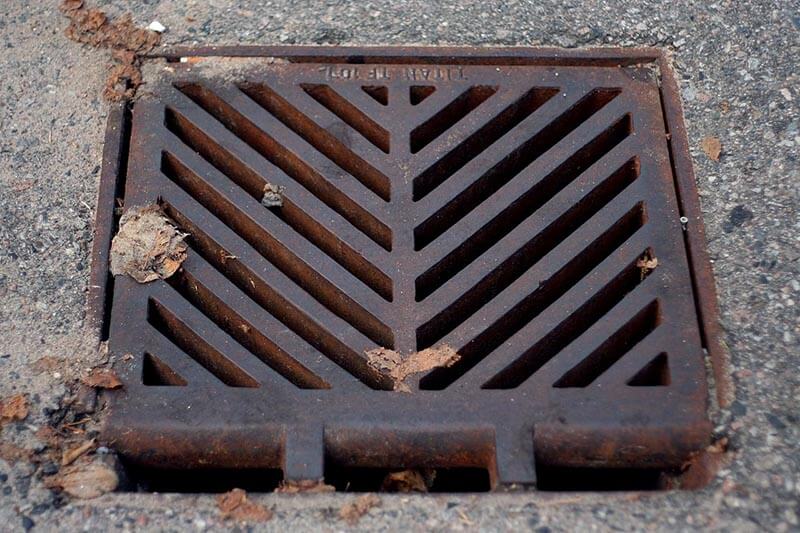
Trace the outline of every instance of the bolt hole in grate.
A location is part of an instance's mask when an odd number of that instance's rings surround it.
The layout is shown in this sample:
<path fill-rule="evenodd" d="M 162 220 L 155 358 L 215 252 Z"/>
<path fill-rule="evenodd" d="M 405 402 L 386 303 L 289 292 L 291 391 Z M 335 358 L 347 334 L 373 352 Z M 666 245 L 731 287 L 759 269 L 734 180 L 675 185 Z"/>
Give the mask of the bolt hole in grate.
<path fill-rule="evenodd" d="M 661 54 L 653 51 L 550 52 L 533 50 L 385 49 L 366 51 L 303 47 L 180 52 L 185 55 L 251 55 L 257 59 L 220 66 L 215 59 L 173 63 L 125 113 L 114 114 L 112 131 L 124 132 L 109 144 L 100 198 L 120 197 L 125 209 L 156 204 L 186 236 L 187 259 L 172 277 L 146 284 L 107 275 L 108 244 L 115 229 L 113 212 L 98 209 L 93 310 L 114 354 L 133 354 L 116 365 L 126 387 L 110 394 L 111 412 L 104 435 L 121 454 L 135 489 L 166 491 L 272 490 L 285 480 L 322 480 L 344 491 L 382 490 L 387 475 L 408 468 L 432 473 L 430 492 L 484 491 L 522 485 L 547 490 L 663 489 L 666 475 L 677 470 L 710 439 L 704 353 L 716 354 L 713 287 L 709 286 L 696 198 L 674 86 Z M 455 351 L 446 364 L 429 364 L 403 381 L 371 360 L 372 353 L 389 353 L 411 362 L 438 350 Z M 278 201 L 266 202 L 265 191 L 278 191 Z M 258 61 L 259 56 L 283 57 L 285 61 Z M 683 229 L 683 215 L 697 223 Z"/>

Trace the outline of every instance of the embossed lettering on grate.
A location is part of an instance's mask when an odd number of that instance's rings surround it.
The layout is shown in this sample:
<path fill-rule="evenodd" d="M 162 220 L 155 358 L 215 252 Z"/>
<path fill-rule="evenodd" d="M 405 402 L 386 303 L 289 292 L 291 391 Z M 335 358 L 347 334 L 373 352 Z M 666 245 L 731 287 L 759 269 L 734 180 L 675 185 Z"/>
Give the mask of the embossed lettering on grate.
<path fill-rule="evenodd" d="M 485 468 L 493 487 L 536 483 L 536 464 L 556 468 L 675 468 L 708 442 L 703 341 L 662 105 L 662 89 L 653 64 L 622 66 L 549 57 L 548 61 L 460 59 L 458 55 L 415 62 L 412 50 L 383 58 L 296 55 L 285 61 L 215 64 L 213 73 L 194 63 L 173 63 L 133 104 L 124 209 L 157 203 L 188 237 L 188 259 L 171 279 L 142 285 L 122 276 L 114 279 L 109 337 L 112 353 L 134 355 L 117 363 L 126 387 L 114 394 L 106 436 L 129 462 L 152 468 L 280 469 L 285 479 L 322 479 L 331 468 Z M 394 391 L 392 379 L 369 365 L 366 352 L 383 347 L 404 355 L 447 344 L 460 354 L 456 363 L 411 376 L 410 392 Z M 266 185 L 281 191 L 282 207 L 261 204 Z"/>

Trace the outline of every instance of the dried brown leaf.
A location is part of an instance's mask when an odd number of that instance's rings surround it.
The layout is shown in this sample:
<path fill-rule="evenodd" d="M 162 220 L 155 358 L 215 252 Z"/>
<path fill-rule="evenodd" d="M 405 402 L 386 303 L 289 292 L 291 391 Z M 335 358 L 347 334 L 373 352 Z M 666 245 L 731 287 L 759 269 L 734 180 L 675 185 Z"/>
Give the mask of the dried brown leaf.
<path fill-rule="evenodd" d="M 401 471 L 388 473 L 382 483 L 381 490 L 389 492 L 427 492 L 432 485 L 435 478 L 435 470 L 427 470 L 423 471 L 411 469 Z"/>
<path fill-rule="evenodd" d="M 110 71 L 103 90 L 103 95 L 106 100 L 112 102 L 118 102 L 133 97 L 137 89 L 141 84 L 143 80 L 141 72 L 139 68 L 131 64 L 120 64 L 112 67 Z"/>
<path fill-rule="evenodd" d="M 95 368 L 87 375 L 82 377 L 81 381 L 88 386 L 93 388 L 108 389 L 117 389 L 122 387 L 122 382 L 113 370 L 107 369 Z"/>
<path fill-rule="evenodd" d="M 298 493 L 315 493 L 334 492 L 336 488 L 331 485 L 325 484 L 323 480 L 286 480 L 274 491 L 277 493 L 291 494 Z"/>
<path fill-rule="evenodd" d="M 263 197 L 260 203 L 266 207 L 283 207 L 283 195 L 285 190 L 284 186 L 275 185 L 271 183 L 265 183 L 263 190 Z"/>
<path fill-rule="evenodd" d="M 64 34 L 71 40 L 98 48 L 108 48 L 112 50 L 112 60 L 118 64 L 112 64 L 103 92 L 104 97 L 108 100 L 115 101 L 133 97 L 142 80 L 139 55 L 147 53 L 160 43 L 160 33 L 136 27 L 130 14 L 126 14 L 111 21 L 105 13 L 97 9 L 89 9 L 83 6 L 83 0 L 64 0 L 60 6 L 62 13 L 71 20 Z"/>
<path fill-rule="evenodd" d="M 450 345 L 442 344 L 442 345 L 430 348 L 404 356 L 393 350 L 385 348 L 378 348 L 365 352 L 369 365 L 383 374 L 388 375 L 394 383 L 394 390 L 404 392 L 412 392 L 406 381 L 407 377 L 441 367 L 449 367 L 460 359 L 460 355 Z"/>
<path fill-rule="evenodd" d="M 269 520 L 273 517 L 273 512 L 261 505 L 248 500 L 246 492 L 241 489 L 236 488 L 228 492 L 218 495 L 216 499 L 218 507 L 224 518 L 230 518 L 236 521 L 243 522 L 265 522 Z"/>
<path fill-rule="evenodd" d="M 93 461 L 74 464 L 63 469 L 56 475 L 48 479 L 46 484 L 51 487 L 59 487 L 71 496 L 82 499 L 89 499 L 98 497 L 106 493 L 114 491 L 120 482 L 117 472 L 110 466 L 100 461 Z"/>
<path fill-rule="evenodd" d="M 146 283 L 160 279 L 167 279 L 176 272 L 187 256 L 187 247 L 184 241 L 186 234 L 179 232 L 172 223 L 163 213 L 157 204 L 138 208 L 131 208 L 121 217 L 119 230 L 113 239 L 111 247 L 110 269 L 113 275 L 128 275 L 140 283 Z"/>
<path fill-rule="evenodd" d="M 0 402 L 0 423 L 14 420 L 19 421 L 24 420 L 28 415 L 28 404 L 26 396 L 23 394 L 18 394 L 5 399 Z"/>
<path fill-rule="evenodd" d="M 339 513 L 340 518 L 344 520 L 350 525 L 354 525 L 371 509 L 381 504 L 380 498 L 374 494 L 365 494 L 356 498 L 352 501 L 342 506 Z"/>
<path fill-rule="evenodd" d="M 658 265 L 658 259 L 650 254 L 652 253 L 648 251 L 643 256 L 638 259 L 636 263 L 636 267 L 640 269 L 640 277 L 643 281 L 650 272 L 654 270 Z"/>
<path fill-rule="evenodd" d="M 66 36 L 74 41 L 100 48 L 111 48 L 128 50 L 139 53 L 146 53 L 153 49 L 160 42 L 160 35 L 156 32 L 136 27 L 130 14 L 126 14 L 114 20 L 109 20 L 105 13 L 98 9 L 89 9 L 83 6 L 83 3 L 72 0 L 67 0 L 61 3 L 60 9 L 70 20 L 70 24 L 65 31 Z"/>
<path fill-rule="evenodd" d="M 65 12 L 73 11 L 79 9 L 83 7 L 83 0 L 64 0 L 61 5 L 60 9 Z"/>
<path fill-rule="evenodd" d="M 701 147 L 704 152 L 708 157 L 714 161 L 718 161 L 720 157 L 722 150 L 722 146 L 720 141 L 718 138 L 711 136 L 707 136 L 701 140 Z"/>

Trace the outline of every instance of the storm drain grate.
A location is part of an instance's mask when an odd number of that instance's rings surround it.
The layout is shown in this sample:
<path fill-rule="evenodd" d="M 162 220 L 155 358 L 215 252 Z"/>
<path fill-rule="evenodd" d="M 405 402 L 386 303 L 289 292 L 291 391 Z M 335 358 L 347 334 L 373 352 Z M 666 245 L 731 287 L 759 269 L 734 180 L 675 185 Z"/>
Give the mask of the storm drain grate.
<path fill-rule="evenodd" d="M 482 469 L 491 487 L 536 483 L 536 468 L 672 469 L 679 466 L 709 438 L 704 349 L 714 348 L 714 297 L 704 259 L 702 230 L 676 95 L 660 54 L 649 51 L 554 52 L 525 50 L 345 49 L 286 48 L 175 52 L 162 73 L 132 105 L 129 140 L 122 118 L 110 143 L 98 220 L 95 308 L 102 311 L 107 289 L 110 350 L 118 356 L 125 389 L 114 393 L 106 437 L 127 461 L 143 468 L 281 470 L 285 480 L 322 479 L 335 469 Z M 140 284 L 123 275 L 109 280 L 105 264 L 113 216 L 101 206 L 117 195 L 126 210 L 155 203 L 187 235 L 188 257 L 178 272 L 166 280 Z M 390 364 L 417 357 L 425 369 L 400 381 Z M 256 56 L 248 61 L 196 57 L 209 54 Z"/>

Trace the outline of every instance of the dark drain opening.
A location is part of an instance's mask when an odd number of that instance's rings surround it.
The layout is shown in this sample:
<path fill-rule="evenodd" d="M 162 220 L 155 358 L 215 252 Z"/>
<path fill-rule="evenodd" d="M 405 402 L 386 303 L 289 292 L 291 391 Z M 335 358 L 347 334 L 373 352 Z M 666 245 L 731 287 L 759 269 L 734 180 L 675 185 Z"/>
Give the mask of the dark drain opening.
<path fill-rule="evenodd" d="M 403 471 L 400 469 L 372 468 L 343 467 L 334 465 L 326 468 L 325 475 L 325 482 L 335 487 L 337 491 L 348 492 L 396 492 L 391 483 L 385 482 L 390 474 Z M 443 468 L 420 470 L 421 475 L 428 480 L 428 492 L 439 493 L 449 492 L 454 493 L 487 492 L 491 490 L 489 474 L 485 468 L 465 467 L 463 468 Z"/>
<path fill-rule="evenodd" d="M 237 488 L 252 492 L 272 492 L 280 486 L 283 476 L 280 469 L 254 470 L 230 470 L 212 469 L 188 470 L 145 468 L 129 465 L 124 465 L 128 482 L 122 491 L 127 492 L 195 493 L 221 493 Z M 598 468 L 579 468 L 547 466 L 536 463 L 537 489 L 547 491 L 640 491 L 663 490 L 669 486 L 670 473 L 656 469 Z M 388 475 L 400 471 L 396 469 L 331 467 L 326 469 L 325 482 L 335 487 L 337 492 L 393 492 L 384 484 Z M 427 492 L 436 493 L 458 493 L 487 492 L 491 490 L 488 470 L 481 468 L 437 468 Z"/>
<path fill-rule="evenodd" d="M 283 477 L 282 471 L 278 469 L 235 470 L 231 469 L 196 469 L 188 470 L 145 468 L 128 464 L 124 467 L 130 483 L 122 490 L 130 492 L 193 493 L 220 493 L 229 491 L 235 488 L 240 488 L 250 492 L 273 492 L 279 485 Z"/>
<path fill-rule="evenodd" d="M 537 482 L 537 489 L 547 491 L 637 491 L 663 490 L 668 487 L 667 481 L 668 474 L 659 469 L 613 468 L 584 468 L 560 467 L 544 465 L 537 462 L 536 466 Z"/>

